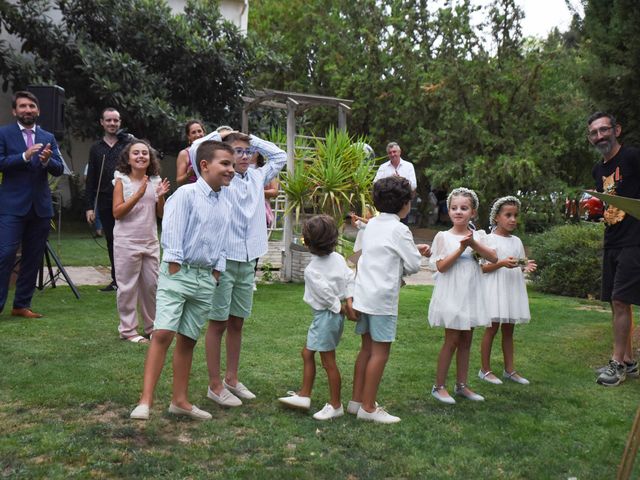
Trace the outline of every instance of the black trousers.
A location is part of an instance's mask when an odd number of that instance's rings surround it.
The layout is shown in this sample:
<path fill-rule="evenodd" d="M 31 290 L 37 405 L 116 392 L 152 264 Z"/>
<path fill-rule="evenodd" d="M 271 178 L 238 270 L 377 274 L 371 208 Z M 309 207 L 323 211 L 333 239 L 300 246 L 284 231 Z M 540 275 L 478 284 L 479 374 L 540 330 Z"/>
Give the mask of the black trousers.
<path fill-rule="evenodd" d="M 115 268 L 114 264 L 113 243 L 114 238 L 113 233 L 115 223 L 115 219 L 114 219 L 111 205 L 108 207 L 99 207 L 98 210 L 104 233 L 105 238 L 107 242 L 108 253 L 111 265 L 111 272 L 112 282 L 116 284 Z"/>

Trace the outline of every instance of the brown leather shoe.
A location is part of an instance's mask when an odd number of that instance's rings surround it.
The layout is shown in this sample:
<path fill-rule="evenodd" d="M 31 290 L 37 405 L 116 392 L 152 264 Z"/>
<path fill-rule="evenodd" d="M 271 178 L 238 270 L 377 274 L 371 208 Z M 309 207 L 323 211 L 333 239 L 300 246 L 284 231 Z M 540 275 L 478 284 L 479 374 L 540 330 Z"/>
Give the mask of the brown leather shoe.
<path fill-rule="evenodd" d="M 43 315 L 32 311 L 30 308 L 13 308 L 11 312 L 12 317 L 13 316 L 18 316 L 28 318 L 41 318 L 44 316 Z"/>

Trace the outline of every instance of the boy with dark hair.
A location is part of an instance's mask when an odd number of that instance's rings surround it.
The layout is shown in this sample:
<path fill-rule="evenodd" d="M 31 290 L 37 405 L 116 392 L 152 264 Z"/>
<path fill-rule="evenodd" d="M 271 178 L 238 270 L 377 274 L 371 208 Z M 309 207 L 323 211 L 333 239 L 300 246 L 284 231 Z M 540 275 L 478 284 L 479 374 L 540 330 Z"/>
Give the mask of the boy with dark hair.
<path fill-rule="evenodd" d="M 303 360 L 303 385 L 298 393 L 290 392 L 288 397 L 282 397 L 278 400 L 288 407 L 309 410 L 311 401 L 310 397 L 316 373 L 315 352 L 319 350 L 323 368 L 327 373 L 331 400 L 318 412 L 312 416 L 318 420 L 326 420 L 342 416 L 344 413 L 340 397 L 341 379 L 335 358 L 335 350 L 342 334 L 345 314 L 352 320 L 357 320 L 351 305 L 354 275 L 348 267 L 344 258 L 334 250 L 338 240 L 338 231 L 334 220 L 326 215 L 317 215 L 306 221 L 303 226 L 303 238 L 313 257 L 304 272 L 305 284 L 304 300 L 313 310 L 313 321 L 308 331 L 307 342 L 301 353 Z"/>
<path fill-rule="evenodd" d="M 389 414 L 375 403 L 377 392 L 390 351 L 391 342 L 395 341 L 399 292 L 402 276 L 417 273 L 420 268 L 421 255 L 430 256 L 429 245 L 415 245 L 409 228 L 399 221 L 408 214 L 411 207 L 411 186 L 408 180 L 401 177 L 393 176 L 378 180 L 373 187 L 374 204 L 380 215 L 371 219 L 368 223 L 362 238 L 362 253 L 358 265 L 358 273 L 355 283 L 353 308 L 360 313 L 355 332 L 361 336 L 362 342 L 354 370 L 353 396 L 347 407 L 348 413 L 357 414 L 358 419 L 384 423 L 397 423 L 401 418 Z"/>
<path fill-rule="evenodd" d="M 195 159 L 200 178 L 194 183 L 182 186 L 167 200 L 162 225 L 163 262 L 161 266 L 157 292 L 157 311 L 151 343 L 145 364 L 143 390 L 138 406 L 131 413 L 130 418 L 148 420 L 156 384 L 162 371 L 167 351 L 175 337 L 177 337 L 173 360 L 173 393 L 168 412 L 201 420 L 211 419 L 211 415 L 188 402 L 188 385 L 194 347 L 210 310 L 211 302 L 220 273 L 225 270 L 226 246 L 231 206 L 222 194 L 222 187 L 228 186 L 234 175 L 234 154 L 230 146 L 217 142 L 204 142 Z"/>

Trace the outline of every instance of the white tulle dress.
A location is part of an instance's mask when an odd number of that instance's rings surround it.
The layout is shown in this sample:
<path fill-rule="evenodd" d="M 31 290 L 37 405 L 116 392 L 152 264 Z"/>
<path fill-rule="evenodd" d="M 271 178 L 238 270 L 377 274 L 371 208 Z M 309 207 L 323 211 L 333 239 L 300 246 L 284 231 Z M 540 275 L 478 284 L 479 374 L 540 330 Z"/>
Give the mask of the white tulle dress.
<path fill-rule="evenodd" d="M 530 319 L 530 311 L 523 270 L 519 267 L 510 269 L 502 267 L 490 273 L 484 273 L 483 283 L 485 291 L 487 311 L 492 322 L 497 323 L 511 323 L 515 324 L 528 323 Z M 499 261 L 510 256 L 520 259 L 525 258 L 525 252 L 521 240 L 515 236 L 506 237 L 492 233 L 487 238 L 489 245 L 496 250 Z"/>
<path fill-rule="evenodd" d="M 444 272 L 438 272 L 435 276 L 435 286 L 429 306 L 428 317 L 429 322 L 432 327 L 442 327 L 458 330 L 469 330 L 474 327 L 487 326 L 491 324 L 485 305 L 485 293 L 482 287 L 482 271 L 478 262 L 473 256 L 472 248 L 467 248 L 451 267 Z M 443 259 L 459 248 L 462 235 L 457 235 L 447 231 L 437 233 L 432 244 L 432 254 L 430 258 L 430 267 L 437 272 L 436 262 Z M 474 240 L 487 245 L 487 234 L 483 231 L 474 231 Z"/>

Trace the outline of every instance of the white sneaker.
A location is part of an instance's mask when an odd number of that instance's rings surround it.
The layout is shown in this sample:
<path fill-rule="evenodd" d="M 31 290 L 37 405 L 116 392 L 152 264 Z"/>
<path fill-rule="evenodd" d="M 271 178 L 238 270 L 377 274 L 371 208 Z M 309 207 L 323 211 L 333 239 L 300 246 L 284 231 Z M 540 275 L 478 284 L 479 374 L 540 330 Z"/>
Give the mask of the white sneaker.
<path fill-rule="evenodd" d="M 385 411 L 382 407 L 377 407 L 374 412 L 369 412 L 365 411 L 362 407 L 360 407 L 357 414 L 357 419 L 367 421 L 372 421 L 375 423 L 389 424 L 393 423 L 397 423 L 401 420 L 399 417 L 391 415 Z"/>
<path fill-rule="evenodd" d="M 131 413 L 130 416 L 131 419 L 144 420 L 148 420 L 150 415 L 150 409 L 149 405 L 143 404 L 138 404 Z"/>
<path fill-rule="evenodd" d="M 359 409 L 362 403 L 363 402 L 359 402 L 351 400 L 350 400 L 347 407 L 347 413 L 355 415 L 357 415 Z M 375 402 L 375 405 L 376 409 L 379 405 L 378 402 Z"/>
<path fill-rule="evenodd" d="M 278 398 L 281 403 L 290 408 L 292 408 L 304 410 L 308 410 L 310 407 L 311 401 L 310 397 L 299 396 L 296 392 L 290 391 L 286 393 L 290 396 L 286 397 L 282 397 Z"/>
<path fill-rule="evenodd" d="M 255 394 L 254 394 L 240 382 L 237 383 L 235 387 L 228 384 L 223 380 L 224 387 L 237 397 L 243 399 L 249 400 L 257 398 Z"/>
<path fill-rule="evenodd" d="M 184 415 L 197 420 L 208 420 L 212 418 L 211 414 L 199 408 L 193 404 L 191 410 L 187 410 L 170 403 L 168 411 L 173 414 L 180 415 Z"/>
<path fill-rule="evenodd" d="M 343 416 L 344 414 L 343 405 L 336 409 L 330 404 L 326 403 L 324 407 L 319 411 L 313 415 L 313 418 L 319 420 L 327 420 Z"/>
<path fill-rule="evenodd" d="M 481 368 L 478 373 L 478 377 L 482 380 L 495 385 L 500 385 L 504 383 L 500 380 L 500 379 L 495 376 L 492 371 L 490 371 L 484 372 Z M 490 378 L 489 375 L 493 375 L 493 378 Z"/>
<path fill-rule="evenodd" d="M 227 389 L 223 388 L 222 392 L 218 395 L 209 387 L 208 388 L 207 397 L 222 406 L 229 407 L 236 407 L 242 405 L 242 401 Z"/>

